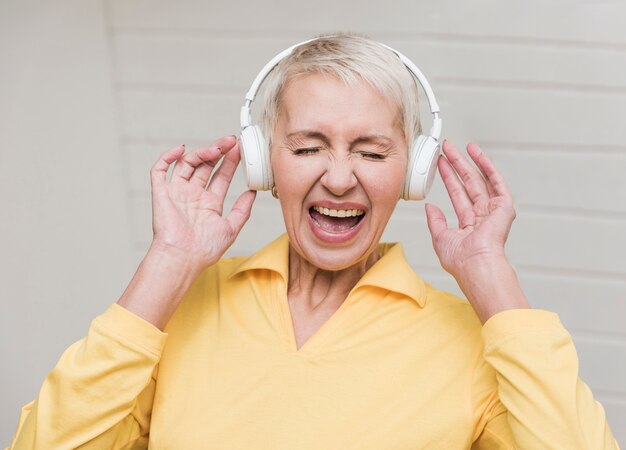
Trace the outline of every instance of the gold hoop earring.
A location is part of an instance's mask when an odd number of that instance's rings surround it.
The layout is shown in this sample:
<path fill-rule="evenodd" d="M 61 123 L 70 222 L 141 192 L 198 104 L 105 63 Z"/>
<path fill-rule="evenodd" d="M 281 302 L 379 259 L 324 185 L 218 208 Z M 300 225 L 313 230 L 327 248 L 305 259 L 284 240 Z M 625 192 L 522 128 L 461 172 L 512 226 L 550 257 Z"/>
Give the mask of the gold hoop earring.
<path fill-rule="evenodd" d="M 275 185 L 273 185 L 271 189 L 271 194 L 275 199 L 279 199 L 278 193 Z"/>

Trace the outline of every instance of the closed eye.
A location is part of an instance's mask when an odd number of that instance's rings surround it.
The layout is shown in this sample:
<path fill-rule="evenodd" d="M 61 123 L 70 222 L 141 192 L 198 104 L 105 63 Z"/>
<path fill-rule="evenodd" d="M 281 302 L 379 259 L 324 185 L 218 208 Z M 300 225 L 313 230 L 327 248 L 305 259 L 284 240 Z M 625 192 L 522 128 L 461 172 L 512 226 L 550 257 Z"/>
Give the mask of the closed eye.
<path fill-rule="evenodd" d="M 386 155 L 377 153 L 364 152 L 360 152 L 361 155 L 366 158 L 371 159 L 378 160 L 382 160 L 386 158 Z"/>
<path fill-rule="evenodd" d="M 300 155 L 313 154 L 319 152 L 320 149 L 316 147 L 312 147 L 314 148 L 301 148 L 292 150 L 293 155 Z"/>

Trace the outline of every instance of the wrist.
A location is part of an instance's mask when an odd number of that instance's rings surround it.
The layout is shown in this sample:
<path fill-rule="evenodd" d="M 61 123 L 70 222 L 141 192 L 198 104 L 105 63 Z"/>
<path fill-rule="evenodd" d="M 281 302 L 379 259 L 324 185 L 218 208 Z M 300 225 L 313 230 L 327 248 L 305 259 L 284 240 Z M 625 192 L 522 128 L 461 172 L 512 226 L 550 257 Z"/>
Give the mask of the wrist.
<path fill-rule="evenodd" d="M 198 272 L 202 270 L 207 266 L 200 254 L 194 252 L 156 239 L 154 239 L 151 244 L 145 257 L 144 260 L 148 259 L 155 261 L 160 261 L 164 264 L 167 264 L 176 267 L 191 269 L 197 268 Z"/>
<path fill-rule="evenodd" d="M 492 279 L 495 274 L 502 273 L 508 274 L 515 273 L 513 268 L 503 251 L 496 251 L 488 253 L 483 253 L 466 259 L 458 266 L 453 274 L 454 278 L 459 282 L 466 280 L 487 279 Z"/>
<path fill-rule="evenodd" d="M 167 249 L 151 246 L 141 262 L 138 271 L 148 274 L 152 277 L 160 277 L 164 280 L 169 281 L 172 286 L 182 285 L 180 286 L 189 285 L 206 267 L 196 258 L 182 251 L 178 251 L 173 249 Z"/>
<path fill-rule="evenodd" d="M 461 271 L 454 275 L 459 286 L 476 312 L 483 324 L 492 316 L 499 312 L 511 309 L 531 308 L 524 293 L 514 270 L 504 254 L 500 255 L 485 255 L 468 260 Z"/>
<path fill-rule="evenodd" d="M 164 247 L 157 245 L 152 245 L 139 266 L 127 288 L 117 303 L 162 330 L 170 319 L 188 289 L 204 268 L 184 252 L 168 247 Z"/>

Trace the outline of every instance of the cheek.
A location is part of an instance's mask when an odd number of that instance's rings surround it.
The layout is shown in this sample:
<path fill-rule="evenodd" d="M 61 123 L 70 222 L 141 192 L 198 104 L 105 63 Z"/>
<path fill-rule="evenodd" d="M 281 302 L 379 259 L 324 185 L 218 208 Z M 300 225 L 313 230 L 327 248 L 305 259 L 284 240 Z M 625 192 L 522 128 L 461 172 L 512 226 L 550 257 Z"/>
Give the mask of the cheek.
<path fill-rule="evenodd" d="M 320 167 L 310 158 L 306 161 L 302 158 L 294 158 L 289 155 L 281 155 L 272 159 L 272 166 L 274 177 L 274 182 L 277 189 L 282 209 L 286 219 L 295 211 L 300 211 L 305 198 L 319 178 Z"/>
<path fill-rule="evenodd" d="M 399 199 L 404 186 L 406 171 L 406 164 L 394 164 L 381 169 L 369 167 L 365 170 L 361 170 L 361 176 L 358 177 L 361 183 L 367 192 L 372 202 L 381 201 L 385 202 L 390 200 Z"/>
<path fill-rule="evenodd" d="M 277 189 L 288 192 L 298 192 L 305 188 L 308 182 L 315 178 L 315 169 L 314 165 L 305 162 L 296 158 L 282 157 L 277 159 L 272 165 L 275 182 Z"/>

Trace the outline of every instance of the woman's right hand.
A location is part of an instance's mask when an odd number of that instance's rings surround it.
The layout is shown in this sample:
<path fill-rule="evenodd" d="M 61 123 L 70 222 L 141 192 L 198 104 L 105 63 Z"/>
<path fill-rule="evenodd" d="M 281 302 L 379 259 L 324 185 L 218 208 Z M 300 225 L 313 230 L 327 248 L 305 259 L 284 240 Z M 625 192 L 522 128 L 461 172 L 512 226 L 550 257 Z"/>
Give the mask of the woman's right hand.
<path fill-rule="evenodd" d="M 151 171 L 153 221 L 153 241 L 151 249 L 174 256 L 201 270 L 215 263 L 232 244 L 250 215 L 256 192 L 248 190 L 239 196 L 228 215 L 223 215 L 224 200 L 240 158 L 238 143 L 234 136 L 227 136 L 217 140 L 209 147 L 186 153 L 183 145 L 165 152 L 154 165 Z M 175 164 L 170 179 L 167 180 L 166 174 L 171 164 Z M 222 156 L 225 160 L 214 170 Z"/>
<path fill-rule="evenodd" d="M 163 330 L 189 287 L 202 270 L 218 261 L 233 242 L 250 215 L 256 192 L 247 191 L 240 195 L 229 214 L 223 217 L 224 200 L 240 158 L 236 137 L 230 136 L 219 139 L 208 148 L 202 148 L 192 153 L 186 153 L 182 145 L 163 154 L 151 170 L 153 218 L 153 243 L 120 299 L 118 304 Z M 171 177 L 167 180 L 167 172 L 171 164 L 175 164 Z M 215 171 L 214 169 L 223 156 L 223 162 Z"/>

